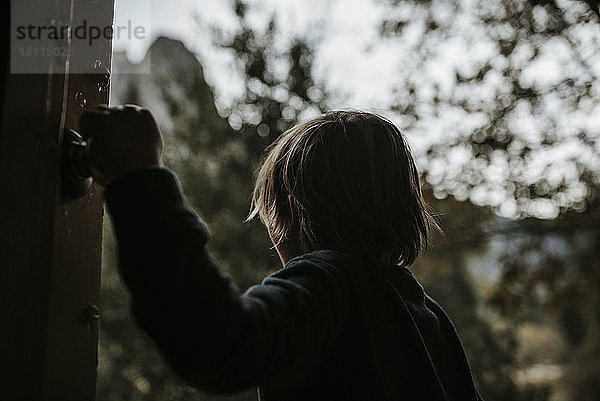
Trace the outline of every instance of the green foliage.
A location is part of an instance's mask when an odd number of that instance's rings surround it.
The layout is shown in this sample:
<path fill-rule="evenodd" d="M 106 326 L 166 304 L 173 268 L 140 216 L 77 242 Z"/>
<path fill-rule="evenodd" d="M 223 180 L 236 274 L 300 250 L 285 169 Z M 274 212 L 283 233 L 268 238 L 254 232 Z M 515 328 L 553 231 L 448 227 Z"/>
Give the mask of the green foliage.
<path fill-rule="evenodd" d="M 554 363 L 564 363 L 564 374 L 555 389 L 558 399 L 593 399 L 592 394 L 597 394 L 597 384 L 600 377 L 600 343 L 599 339 L 600 323 L 598 312 L 600 308 L 600 267 L 599 263 L 600 225 L 600 210 L 598 201 L 590 204 L 585 215 L 567 214 L 549 224 L 545 221 L 528 220 L 520 224 L 517 231 L 508 230 L 500 235 L 505 248 L 500 261 L 503 267 L 501 278 L 487 297 L 487 302 L 514 324 L 521 322 L 533 322 L 557 328 L 568 350 L 566 357 L 554 359 Z"/>
<path fill-rule="evenodd" d="M 239 62 L 245 77 L 245 93 L 223 111 L 233 128 L 240 131 L 248 140 L 249 146 L 254 146 L 253 151 L 269 144 L 283 132 L 297 122 L 304 113 L 320 114 L 327 110 L 324 89 L 313 81 L 311 70 L 313 57 L 311 47 L 303 38 L 292 38 L 282 51 L 276 42 L 278 38 L 277 21 L 273 16 L 263 34 L 251 29 L 247 20 L 247 4 L 238 0 L 233 5 L 239 19 L 240 29 L 232 35 L 216 27 L 212 28 L 216 44 L 233 52 Z"/>
<path fill-rule="evenodd" d="M 600 321 L 597 317 L 600 303 L 599 291 L 600 221 L 598 202 L 591 203 L 586 213 L 568 213 L 553 221 L 534 219 L 511 221 L 495 217 L 484 209 L 449 198 L 439 201 L 429 195 L 432 205 L 439 213 L 445 236 L 436 239 L 428 252 L 419 262 L 416 271 L 424 284 L 448 309 L 455 321 L 485 399 L 561 400 L 568 399 L 587 399 L 596 392 L 596 384 L 600 375 L 598 359 Z M 492 268 L 495 278 L 485 281 L 486 271 Z M 542 348 L 551 341 L 553 348 Z"/>
<path fill-rule="evenodd" d="M 487 400 L 518 400 L 520 395 L 512 378 L 512 371 L 515 365 L 515 355 L 517 344 L 516 336 L 502 324 L 486 315 L 487 306 L 481 296 L 481 289 L 474 285 L 470 277 L 468 255 L 475 253 L 486 254 L 486 241 L 482 237 L 482 228 L 493 224 L 494 217 L 488 210 L 449 198 L 442 200 L 436 199 L 428 189 L 425 193 L 429 203 L 437 213 L 437 218 L 445 234 L 434 237 L 427 253 L 418 260 L 413 270 L 430 295 L 441 303 L 453 320 L 466 351 L 475 380 L 482 395 Z"/>
<path fill-rule="evenodd" d="M 384 1 L 387 11 L 379 28 L 384 41 L 403 41 L 407 55 L 398 71 L 393 108 L 401 117 L 409 131 L 426 137 L 436 131 L 438 137 L 430 140 L 425 152 L 427 162 L 424 174 L 440 199 L 449 195 L 481 205 L 489 206 L 504 216 L 553 218 L 568 210 L 584 211 L 586 202 L 594 199 L 593 190 L 600 182 L 598 149 L 600 132 L 595 118 L 600 93 L 598 45 L 600 38 L 598 4 L 592 1 L 463 0 L 433 1 L 424 2 Z"/>

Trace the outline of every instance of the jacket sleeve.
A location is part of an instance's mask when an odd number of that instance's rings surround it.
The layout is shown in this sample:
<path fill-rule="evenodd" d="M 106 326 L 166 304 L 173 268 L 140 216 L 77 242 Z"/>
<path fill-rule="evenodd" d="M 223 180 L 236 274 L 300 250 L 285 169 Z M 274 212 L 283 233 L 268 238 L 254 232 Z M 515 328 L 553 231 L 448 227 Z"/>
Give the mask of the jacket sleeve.
<path fill-rule="evenodd" d="M 153 169 L 133 173 L 118 179 L 107 188 L 104 195 L 115 229 L 119 248 L 119 271 L 131 295 L 132 312 L 137 322 L 153 339 L 174 371 L 190 384 L 210 391 L 235 391 L 255 385 L 289 385 L 302 380 L 324 357 L 337 337 L 348 310 L 348 289 L 340 271 L 323 260 L 307 257 L 295 258 L 282 270 L 266 278 L 262 283 L 241 294 L 228 276 L 222 273 L 204 249 L 209 237 L 206 227 L 199 218 L 185 203 L 177 178 L 167 169 Z"/>

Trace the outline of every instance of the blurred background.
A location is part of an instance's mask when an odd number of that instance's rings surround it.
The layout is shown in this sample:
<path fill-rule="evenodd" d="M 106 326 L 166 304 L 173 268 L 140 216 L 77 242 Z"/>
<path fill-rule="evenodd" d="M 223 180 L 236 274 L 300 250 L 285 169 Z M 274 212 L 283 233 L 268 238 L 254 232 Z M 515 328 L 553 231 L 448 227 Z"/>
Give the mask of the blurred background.
<path fill-rule="evenodd" d="M 133 23 L 145 27 L 143 38 L 117 38 L 114 45 L 111 104 L 136 103 L 152 109 L 166 139 L 165 164 L 179 175 L 187 198 L 211 228 L 210 252 L 243 291 L 281 266 L 265 231 L 258 221 L 246 222 L 253 179 L 265 147 L 291 125 L 331 109 L 358 108 L 383 114 L 405 130 L 418 163 L 425 195 L 445 232 L 411 268 L 432 296 L 443 305 L 456 323 L 480 390 L 486 400 L 597 401 L 600 393 L 600 81 L 600 14 L 597 1 L 537 0 L 441 0 L 421 1 L 371 0 L 262 0 L 225 2 L 172 0 L 168 2 L 117 0 L 115 25 Z M 116 271 L 117 254 L 110 219 L 105 219 L 97 400 L 256 400 L 256 391 L 224 396 L 205 394 L 186 386 L 171 373 L 145 335 L 130 321 L 128 297 Z"/>

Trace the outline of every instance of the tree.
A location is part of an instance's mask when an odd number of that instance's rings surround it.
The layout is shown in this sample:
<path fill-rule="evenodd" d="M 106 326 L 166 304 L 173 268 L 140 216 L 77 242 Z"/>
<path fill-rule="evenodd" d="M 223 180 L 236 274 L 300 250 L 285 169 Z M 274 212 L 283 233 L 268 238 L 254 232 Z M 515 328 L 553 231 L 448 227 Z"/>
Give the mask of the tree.
<path fill-rule="evenodd" d="M 381 41 L 401 41 L 404 55 L 397 72 L 394 108 L 411 133 L 427 142 L 423 147 L 427 162 L 423 174 L 440 199 L 450 194 L 459 199 L 487 206 L 504 216 L 552 218 L 568 210 L 584 211 L 586 202 L 595 199 L 600 178 L 599 107 L 600 39 L 598 3 L 593 1 L 525 0 L 499 0 L 407 1 L 391 0 L 381 2 L 386 11 L 380 26 Z"/>
<path fill-rule="evenodd" d="M 554 388 L 558 399 L 590 400 L 597 396 L 600 373 L 599 339 L 600 323 L 598 312 L 600 308 L 600 279 L 599 272 L 600 214 L 599 201 L 590 202 L 586 214 L 568 213 L 553 221 L 527 219 L 511 229 L 497 233 L 505 245 L 501 262 L 503 266 L 502 276 L 493 290 L 488 292 L 487 302 L 515 325 L 525 322 L 539 322 L 560 328 L 568 349 L 567 357 L 555 362 L 564 363 L 564 375 Z"/>
<path fill-rule="evenodd" d="M 469 256 L 486 254 L 487 242 L 482 231 L 482 227 L 494 225 L 495 217 L 488 208 L 479 207 L 466 202 L 459 202 L 450 197 L 442 200 L 433 198 L 431 188 L 427 188 L 425 194 L 429 204 L 435 210 L 440 224 L 444 230 L 443 235 L 434 233 L 429 249 L 418 261 L 412 269 L 431 296 L 440 301 L 454 322 L 466 352 L 478 389 L 485 400 L 517 400 L 521 399 L 512 377 L 512 372 L 515 366 L 516 338 L 515 334 L 484 313 L 487 306 L 478 286 L 474 285 L 469 273 Z"/>
<path fill-rule="evenodd" d="M 242 133 L 255 150 L 263 148 L 298 121 L 312 115 L 317 115 L 327 110 L 325 89 L 313 82 L 312 72 L 313 48 L 301 37 L 292 38 L 285 44 L 283 49 L 275 43 L 278 38 L 278 31 L 276 17 L 272 16 L 263 33 L 251 28 L 247 20 L 248 7 L 244 1 L 234 0 L 233 6 L 240 25 L 240 30 L 229 34 L 218 27 L 212 27 L 216 45 L 222 48 L 233 52 L 245 81 L 245 93 L 223 111 L 231 126 Z"/>

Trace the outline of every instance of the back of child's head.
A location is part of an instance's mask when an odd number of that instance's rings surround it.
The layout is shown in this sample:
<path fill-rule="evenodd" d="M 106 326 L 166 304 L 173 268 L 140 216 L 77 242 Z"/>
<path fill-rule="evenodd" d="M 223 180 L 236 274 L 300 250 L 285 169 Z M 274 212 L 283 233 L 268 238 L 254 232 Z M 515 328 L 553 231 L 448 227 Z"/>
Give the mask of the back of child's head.
<path fill-rule="evenodd" d="M 372 113 L 353 111 L 334 111 L 293 127 L 284 133 L 272 144 L 258 175 L 253 197 L 253 205 L 249 218 L 259 215 L 276 244 L 284 240 L 295 241 L 303 252 L 321 249 L 333 249 L 369 259 L 393 264 L 410 265 L 426 245 L 430 220 L 422 197 L 417 170 L 408 146 L 400 130 L 386 118 Z"/>

